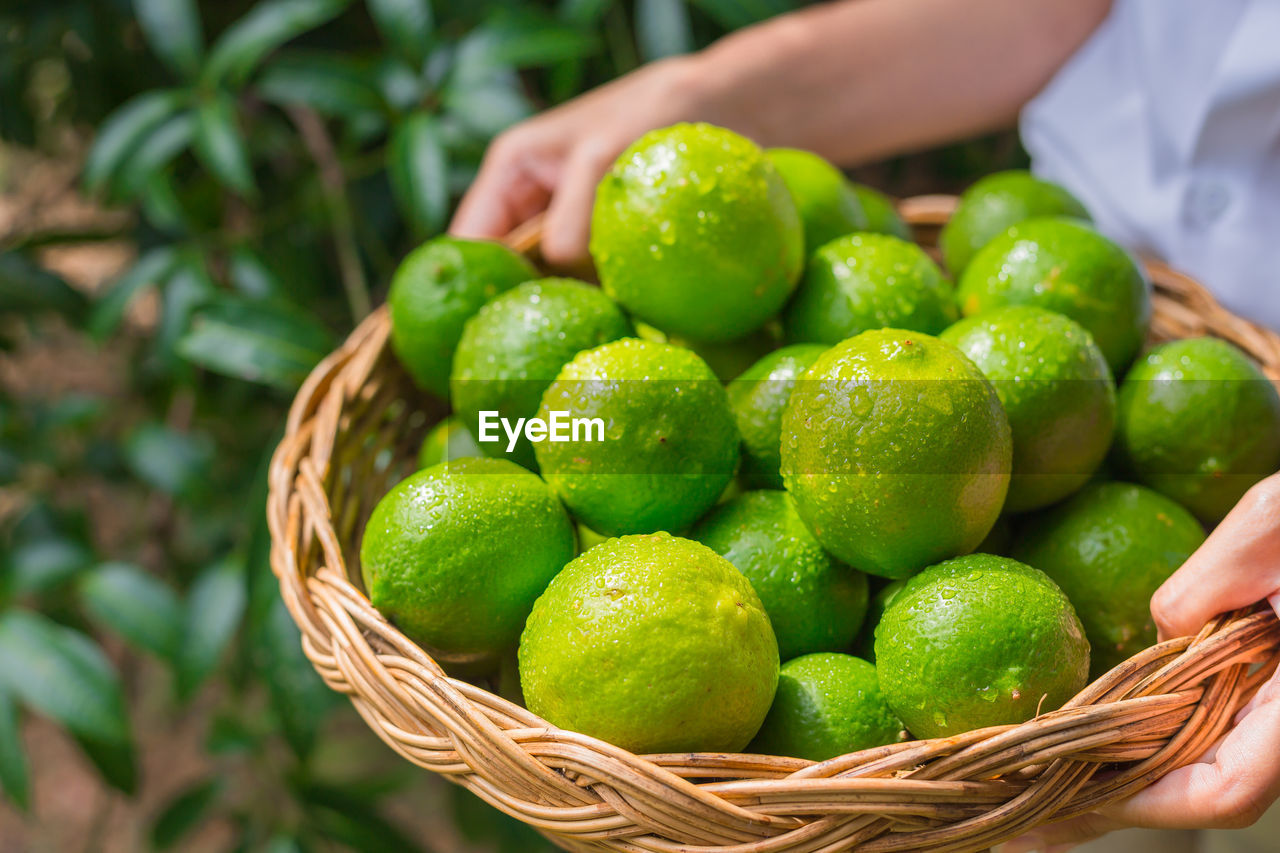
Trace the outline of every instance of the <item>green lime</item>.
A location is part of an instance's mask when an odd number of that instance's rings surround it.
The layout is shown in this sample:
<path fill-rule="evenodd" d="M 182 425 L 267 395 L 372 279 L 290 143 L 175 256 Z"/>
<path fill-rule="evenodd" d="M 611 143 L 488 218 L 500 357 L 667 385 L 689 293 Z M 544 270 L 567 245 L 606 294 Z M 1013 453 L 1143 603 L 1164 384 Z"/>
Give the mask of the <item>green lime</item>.
<path fill-rule="evenodd" d="M 866 231 L 894 236 L 900 239 L 910 241 L 913 237 L 911 229 L 898 213 L 895 202 L 888 196 L 870 187 L 854 182 L 853 189 L 867 218 Z"/>
<path fill-rule="evenodd" d="M 750 741 L 764 719 L 775 692 L 779 667 L 776 641 L 763 607 L 747 579 L 726 560 L 699 543 L 662 534 L 627 536 L 601 543 L 568 564 L 536 602 L 519 643 L 519 672 L 528 709 L 555 725 L 596 737 L 637 753 L 739 751 Z"/>
<path fill-rule="evenodd" d="M 914 244 L 886 235 L 865 233 L 845 235 L 819 247 L 811 256 L 802 284 L 783 317 L 787 341 L 835 344 L 868 329 L 891 327 L 936 334 L 955 321 L 958 315 L 952 286 L 922 248 Z"/>
<path fill-rule="evenodd" d="M 496 675 L 491 677 L 495 691 L 500 697 L 523 707 L 524 703 L 523 690 L 520 683 L 518 665 L 518 653 L 513 649 L 504 653 L 501 657 Z"/>
<path fill-rule="evenodd" d="M 557 411 L 569 419 L 599 420 L 599 434 L 585 429 L 579 441 L 535 443 L 536 458 L 546 480 L 579 520 L 604 535 L 682 530 L 713 506 L 733 477 L 738 457 L 739 438 L 725 389 L 704 361 L 691 351 L 681 347 L 629 338 L 584 351 L 568 363 L 543 396 L 539 417 L 547 421 Z"/>
<path fill-rule="evenodd" d="M 1215 523 L 1224 516 L 1253 484 L 1280 468 L 1280 400 L 1275 387 L 1248 356 L 1231 344 L 1218 338 L 1201 337 L 1163 343 L 1149 351 L 1130 371 L 1120 387 L 1116 449 L 1119 463 L 1141 482 L 1182 503 L 1206 523 Z"/>
<path fill-rule="evenodd" d="M 1008 551 L 1013 539 L 1013 527 L 1007 515 L 1002 514 L 998 519 L 982 542 L 975 548 L 975 552 L 980 553 L 1004 556 L 1008 556 Z"/>
<path fill-rule="evenodd" d="M 1200 524 L 1182 506 L 1154 491 L 1139 485 L 1111 482 L 1087 487 L 1068 501 L 1031 519 L 1013 548 L 1013 556 L 1045 572 L 1059 585 L 1074 605 L 1092 647 L 1093 675 L 1097 677 L 1156 641 L 1156 631 L 1150 612 L 1150 601 L 1157 589 L 1206 539 Z"/>
<path fill-rule="evenodd" d="M 448 383 L 454 351 L 462 334 L 464 324 L 488 300 L 522 282 L 537 277 L 537 272 L 528 260 L 500 243 L 440 236 L 425 243 L 406 256 L 393 277 L 387 300 L 391 323 L 391 346 L 402 365 L 419 386 L 441 397 L 449 395 Z"/>
<path fill-rule="evenodd" d="M 444 462 L 469 457 L 476 457 L 484 455 L 479 445 L 466 427 L 456 417 L 447 417 L 439 423 L 427 433 L 419 449 L 418 460 L 418 469 L 425 469 Z"/>
<path fill-rule="evenodd" d="M 734 477 L 729 483 L 717 499 L 717 505 L 726 503 L 738 497 L 746 491 L 742 486 L 738 479 Z"/>
<path fill-rule="evenodd" d="M 796 513 L 791 497 L 782 491 L 749 491 L 717 507 L 691 530 L 688 537 L 701 542 L 726 558 L 746 576 L 762 601 L 777 637 L 780 657 L 784 661 L 807 653 L 847 649 L 855 637 L 867 609 L 868 585 L 866 576 L 838 562 L 820 546 Z"/>
<path fill-rule="evenodd" d="M 658 329 L 642 322 L 636 322 L 636 336 L 644 340 L 660 343 L 668 343 L 691 350 L 704 360 L 717 376 L 725 383 L 736 378 L 759 359 L 780 346 L 782 337 L 781 323 L 776 320 L 772 320 L 748 335 L 731 341 L 713 342 L 688 340 L 677 335 L 670 336 Z"/>
<path fill-rule="evenodd" d="M 886 582 L 872 597 L 864 621 L 854 645 L 857 654 L 868 661 L 875 662 L 874 633 L 886 610 L 896 596 L 906 585 L 907 579 L 899 579 Z"/>
<path fill-rule="evenodd" d="M 916 737 L 941 737 L 990 726 L 1018 723 L 1061 706 L 1086 685 L 1089 666 L 1089 643 L 1067 596 L 1042 572 L 1012 559 L 973 553 L 928 568 L 912 578 L 890 604 L 876 630 L 875 646 L 880 685 L 889 704 Z"/>
<path fill-rule="evenodd" d="M 794 200 L 802 222 L 806 251 L 809 252 L 837 237 L 854 232 L 868 230 L 868 220 L 857 195 L 851 184 L 839 169 L 815 153 L 793 148 L 771 148 L 765 152 L 783 179 Z"/>
<path fill-rule="evenodd" d="M 971 551 L 988 533 L 1000 513 L 1008 486 L 1011 463 L 1010 425 L 994 389 L 976 366 L 955 347 L 929 335 L 894 329 L 870 330 L 830 348 L 800 379 L 784 411 L 781 450 L 782 475 L 801 517 L 824 547 L 856 569 L 889 578 L 905 577 L 934 562 Z"/>
<path fill-rule="evenodd" d="M 600 534 L 583 524 L 579 523 L 577 525 L 578 549 L 578 554 L 583 553 L 598 544 L 607 540 L 609 538 Z"/>
<path fill-rule="evenodd" d="M 793 659 L 781 667 L 774 701 L 759 732 L 750 747 L 750 752 L 823 761 L 853 752 L 900 741 L 904 735 L 902 723 L 888 706 L 879 686 L 876 668 L 866 661 L 846 654 L 816 653 Z"/>
<path fill-rule="evenodd" d="M 484 458 L 464 458 L 422 470 L 401 481 L 377 503 L 365 528 L 360 551 L 362 575 L 371 603 L 413 640 L 445 655 L 485 655 L 498 653 L 515 643 L 535 599 L 575 553 L 574 528 L 558 499 L 540 478 L 509 461 Z"/>
<path fill-rule="evenodd" d="M 487 302 L 466 324 L 454 357 L 450 386 L 455 413 L 479 435 L 480 412 L 493 412 L 513 423 L 535 416 L 543 393 L 567 362 L 579 352 L 635 333 L 621 309 L 597 287 L 570 279 L 550 278 L 525 282 Z M 532 444 L 522 434 L 513 448 L 501 429 L 494 429 L 500 440 L 480 445 L 489 456 L 505 456 L 527 468 L 534 465 Z"/>
<path fill-rule="evenodd" d="M 1013 471 L 1005 507 L 1008 512 L 1019 512 L 1047 506 L 1078 490 L 1092 475 L 1108 452 L 1114 431 L 1116 402 L 1114 384 L 1105 358 L 1086 329 L 1062 314 L 1031 306 L 1011 306 L 962 320 L 940 335 L 970 357 L 993 384 L 1009 418 L 1013 440 Z"/>
<path fill-rule="evenodd" d="M 1092 477 L 1090 478 L 1089 485 L 1096 483 L 1107 482 L 1122 479 L 1115 470 L 1114 447 L 1113 443 L 1113 452 L 1107 456 L 1099 466 Z"/>
<path fill-rule="evenodd" d="M 758 146 L 731 131 L 705 124 L 680 124 L 647 133 L 623 153 L 597 187 L 591 226 L 591 252 L 604 290 L 639 318 L 669 333 L 696 340 L 721 341 L 736 339 L 761 326 L 780 309 L 793 290 L 803 266 L 803 234 L 799 215 L 783 180 Z"/>
<path fill-rule="evenodd" d="M 742 474 L 749 486 L 778 489 L 783 487 L 780 465 L 781 426 L 784 409 L 799 376 L 805 372 L 827 348 L 819 344 L 798 344 L 779 349 L 765 356 L 728 384 L 727 391 L 742 440 Z"/>
<path fill-rule="evenodd" d="M 1011 226 L 1029 219 L 1048 216 L 1065 216 L 1088 220 L 1089 213 L 1076 198 L 1059 185 L 1039 179 L 1024 170 L 1010 170 L 989 175 L 976 182 L 963 193 L 953 214 L 940 233 L 938 243 L 947 267 L 958 276 L 980 249 Z"/>
<path fill-rule="evenodd" d="M 1088 330 L 1105 356 L 1114 376 L 1119 374 L 1131 361 L 1142 343 L 1151 313 L 1150 286 L 1142 270 L 1127 252 L 1082 221 L 1051 217 L 1028 220 L 1011 227 L 985 245 L 966 267 L 959 281 L 958 294 L 962 313 L 968 317 L 1008 305 L 1034 305 L 1064 314 Z"/>
<path fill-rule="evenodd" d="M 763 356 L 779 347 L 782 336 L 780 323 L 772 321 L 740 339 L 726 342 L 703 342 L 686 340 L 676 336 L 668 340 L 671 344 L 686 347 L 698 354 L 721 380 L 727 382 L 737 377 Z"/>

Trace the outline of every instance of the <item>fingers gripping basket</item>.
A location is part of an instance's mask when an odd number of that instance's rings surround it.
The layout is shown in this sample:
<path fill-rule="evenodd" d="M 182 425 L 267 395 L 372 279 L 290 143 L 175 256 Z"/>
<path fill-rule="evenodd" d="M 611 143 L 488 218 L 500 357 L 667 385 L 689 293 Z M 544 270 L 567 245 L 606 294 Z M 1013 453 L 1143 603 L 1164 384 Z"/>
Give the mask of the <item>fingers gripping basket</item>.
<path fill-rule="evenodd" d="M 415 392 L 389 350 L 387 312 L 381 308 L 362 323 L 342 346 L 316 367 L 297 395 L 270 470 L 271 561 L 288 608 L 302 630 L 304 651 L 331 688 L 348 695 L 356 709 L 385 742 L 410 761 L 465 786 L 494 806 L 536 827 L 565 849 L 718 853 L 829 851 L 979 851 L 1041 823 L 1077 815 L 1133 794 L 1173 768 L 1195 759 L 1228 728 L 1234 716 L 1276 665 L 1280 626 L 1270 610 L 1241 611 L 1218 618 L 1194 638 L 1175 639 L 1146 650 L 1089 686 L 1062 709 L 1025 723 L 872 749 L 820 763 L 754 755 L 686 754 L 639 756 L 583 735 L 559 729 L 480 687 L 446 676 L 439 665 L 374 611 L 359 587 L 358 536 L 371 509 L 389 487 L 408 472 L 423 430 L 443 413 Z M 1232 341 L 1261 361 L 1272 380 L 1280 379 L 1280 338 L 1225 312 L 1200 285 L 1160 264 L 1147 265 L 1156 287 L 1153 335 L 1159 339 L 1212 333 Z M 905 201 L 901 210 L 927 244 L 954 204 L 949 197 L 923 197 Z M 516 247 L 536 254 L 537 228 L 511 239 Z"/>

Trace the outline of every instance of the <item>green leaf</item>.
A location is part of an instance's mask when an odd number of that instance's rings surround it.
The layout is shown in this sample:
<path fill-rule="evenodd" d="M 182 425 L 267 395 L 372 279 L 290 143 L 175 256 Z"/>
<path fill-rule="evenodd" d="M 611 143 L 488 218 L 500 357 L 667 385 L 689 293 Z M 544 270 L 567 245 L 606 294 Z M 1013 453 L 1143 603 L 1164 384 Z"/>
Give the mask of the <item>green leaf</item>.
<path fill-rule="evenodd" d="M 431 40 L 434 24 L 432 10 L 428 0 L 366 0 L 370 14 L 381 35 L 403 58 L 416 65 L 425 59 Z"/>
<path fill-rule="evenodd" d="M 201 160 L 220 182 L 241 195 L 252 196 L 255 190 L 253 176 L 243 136 L 237 122 L 235 102 L 230 96 L 220 93 L 205 98 L 198 107 L 195 131 L 195 150 Z"/>
<path fill-rule="evenodd" d="M 209 273 L 205 258 L 198 247 L 192 246 L 181 250 L 174 267 L 164 284 L 160 320 L 153 337 L 154 346 L 164 365 L 171 366 L 177 359 L 176 348 L 179 341 L 189 330 L 194 312 L 217 297 L 218 290 Z"/>
<path fill-rule="evenodd" d="M 108 116 L 100 126 L 86 160 L 82 178 L 86 190 L 91 193 L 99 193 L 103 191 L 129 156 L 135 151 L 143 138 L 169 118 L 186 104 L 190 96 L 185 90 L 152 90 L 132 98 Z"/>
<path fill-rule="evenodd" d="M 194 0 L 134 0 L 134 8 L 136 16 L 150 47 L 165 64 L 184 78 L 194 78 L 198 72 L 203 50 L 203 37 L 198 9 Z"/>
<path fill-rule="evenodd" d="M 262 300 L 280 298 L 285 294 L 285 287 L 275 272 L 258 253 L 248 246 L 241 245 L 236 247 L 231 251 L 228 262 L 228 277 L 234 287 L 249 299 Z"/>
<path fill-rule="evenodd" d="M 605 15 L 615 4 L 616 0 L 563 0 L 558 4 L 557 13 L 559 18 L 576 26 L 585 27 L 598 25 Z"/>
<path fill-rule="evenodd" d="M 6 689 L 28 706 L 60 723 L 75 735 L 106 743 L 127 744 L 130 738 L 119 679 L 101 650 L 85 635 L 53 622 L 43 615 L 25 610 L 12 610 L 0 615 L 0 689 Z"/>
<path fill-rule="evenodd" d="M 217 801 L 222 789 L 221 781 L 216 778 L 210 778 L 187 789 L 172 799 L 155 819 L 151 831 L 151 840 L 153 849 L 162 850 L 171 848 L 181 840 L 204 819 L 213 804 Z"/>
<path fill-rule="evenodd" d="M 83 295 L 69 286 L 63 279 L 40 266 L 24 255 L 17 252 L 0 252 L 0 312 L 12 312 L 26 314 L 48 311 L 60 313 L 74 318 L 81 316 L 87 305 L 87 301 Z"/>
<path fill-rule="evenodd" d="M 205 751 L 211 755 L 222 756 L 247 753 L 257 748 L 262 739 L 237 717 L 224 714 L 220 714 L 211 721 L 205 742 Z"/>
<path fill-rule="evenodd" d="M 125 272 L 106 288 L 103 295 L 99 298 L 90 315 L 87 326 L 90 334 L 101 342 L 117 328 L 132 301 L 144 287 L 162 283 L 173 270 L 179 255 L 172 246 L 162 246 L 147 251 Z"/>
<path fill-rule="evenodd" d="M 453 802 L 453 817 L 455 825 L 466 839 L 502 853 L 552 853 L 556 848 L 530 826 L 497 810 L 466 789 L 459 786 L 450 786 L 449 794 Z"/>
<path fill-rule="evenodd" d="M 265 679 L 273 706 L 286 739 L 297 755 L 303 757 L 309 754 L 323 723 L 337 703 L 338 695 L 328 688 L 302 652 L 300 632 L 278 594 L 273 600 L 270 612 L 260 630 L 256 645 L 260 659 L 259 671 Z"/>
<path fill-rule="evenodd" d="M 452 117 L 481 139 L 487 139 L 532 114 L 533 109 L 516 84 L 493 83 L 480 85 L 473 88 L 451 87 L 446 94 L 446 103 Z"/>
<path fill-rule="evenodd" d="M 174 182 L 168 172 L 154 173 L 144 190 L 141 198 L 142 210 L 146 223 L 162 233 L 177 234 L 187 230 L 189 218 L 175 191 Z"/>
<path fill-rule="evenodd" d="M 117 634 L 134 646 L 163 658 L 168 658 L 175 653 L 185 613 L 177 597 L 167 585 L 136 566 L 119 562 L 103 564 L 80 582 L 79 592 L 82 605 L 93 619 Z"/>
<path fill-rule="evenodd" d="M 725 29 L 738 29 L 796 9 L 802 4 L 789 0 L 689 0 L 698 7 Z"/>
<path fill-rule="evenodd" d="M 246 592 L 243 566 L 237 559 L 227 558 L 206 568 L 196 580 L 189 593 L 186 605 L 186 630 L 180 650 L 177 672 L 178 693 L 181 698 L 189 698 L 215 668 L 240 624 L 246 601 Z"/>
<path fill-rule="evenodd" d="M 185 110 L 173 116 L 147 135 L 134 153 L 120 170 L 115 180 L 111 182 L 109 195 L 114 198 L 132 199 L 144 192 L 153 178 L 160 173 L 182 152 L 190 147 L 194 138 L 196 123 L 195 117 L 191 111 Z"/>
<path fill-rule="evenodd" d="M 189 494 L 204 484 L 213 453 L 209 442 L 203 437 L 177 431 L 165 425 L 153 422 L 144 423 L 135 429 L 125 442 L 125 456 L 130 468 L 139 479 L 162 492 L 177 496 Z"/>
<path fill-rule="evenodd" d="M 351 0 L 267 0 L 258 4 L 223 33 L 211 51 L 202 76 L 206 83 L 225 83 L 235 86 L 242 85 L 265 56 L 290 40 L 334 18 L 346 8 Z"/>
<path fill-rule="evenodd" d="M 8 799 L 25 812 L 30 809 L 30 783 L 28 765 L 21 737 L 20 715 L 13 697 L 7 689 L 0 689 L 0 789 Z"/>
<path fill-rule="evenodd" d="M 13 593 L 20 595 L 45 593 L 61 585 L 89 568 L 93 563 L 93 555 L 84 544 L 67 538 L 54 537 L 25 543 L 13 549 L 8 558 L 9 581 Z"/>
<path fill-rule="evenodd" d="M 442 227 L 448 212 L 447 157 L 437 119 L 427 112 L 417 112 L 401 123 L 394 132 L 388 147 L 388 173 L 402 213 L 419 235 L 424 236 L 434 233 Z"/>
<path fill-rule="evenodd" d="M 279 304 L 268 304 L 224 296 L 194 316 L 190 330 L 178 344 L 178 353 L 189 362 L 224 375 L 287 389 L 294 389 L 329 350 L 332 342 L 327 332 L 305 315 Z"/>
<path fill-rule="evenodd" d="M 136 793 L 138 774 L 134 747 L 131 741 L 103 741 L 83 736 L 76 736 L 76 742 L 108 783 L 119 790 L 131 795 Z"/>
<path fill-rule="evenodd" d="M 254 87 L 263 100 L 281 106 L 305 105 L 324 115 L 352 120 L 363 116 L 381 114 L 385 108 L 384 102 L 370 73 L 344 57 L 317 53 L 282 55 L 263 70 Z"/>
<path fill-rule="evenodd" d="M 685 0 L 637 0 L 635 15 L 636 39 L 642 57 L 646 62 L 692 51 L 694 44 L 691 25 Z"/>
<path fill-rule="evenodd" d="M 492 39 L 485 32 L 474 32 L 463 40 L 458 49 L 454 64 L 443 90 L 443 99 L 451 118 L 474 133 L 483 141 L 530 114 L 533 109 L 524 95 L 519 78 L 509 67 L 495 62 L 490 50 Z"/>
<path fill-rule="evenodd" d="M 297 839 L 276 835 L 263 847 L 262 853 L 304 853 L 305 849 Z"/>
<path fill-rule="evenodd" d="M 382 853 L 417 853 L 423 849 L 402 830 L 389 821 L 367 803 L 336 787 L 315 783 L 301 785 L 298 794 L 306 807 L 310 818 L 327 839 L 332 839 L 358 850 L 376 850 Z"/>
<path fill-rule="evenodd" d="M 374 67 L 374 79 L 376 87 L 384 101 L 397 111 L 407 111 L 413 109 L 422 99 L 426 92 L 423 77 L 403 61 L 395 57 L 389 56 L 384 58 Z"/>
<path fill-rule="evenodd" d="M 490 63 L 520 68 L 545 66 L 566 60 L 588 56 L 600 50 L 600 42 L 594 33 L 531 13 L 504 13 L 496 16 L 474 31 L 468 38 L 477 42 Z"/>

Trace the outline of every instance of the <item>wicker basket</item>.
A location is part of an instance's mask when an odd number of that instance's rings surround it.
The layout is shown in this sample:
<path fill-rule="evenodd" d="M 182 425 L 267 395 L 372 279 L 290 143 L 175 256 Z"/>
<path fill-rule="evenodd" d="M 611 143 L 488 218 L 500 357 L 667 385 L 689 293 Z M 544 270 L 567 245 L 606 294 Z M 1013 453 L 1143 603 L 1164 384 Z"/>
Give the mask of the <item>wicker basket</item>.
<path fill-rule="evenodd" d="M 1133 794 L 1172 769 L 1193 760 L 1228 729 L 1234 715 L 1277 665 L 1280 625 L 1270 609 L 1235 612 L 1212 621 L 1197 637 L 1172 640 L 1142 652 L 1086 688 L 1065 707 L 1023 724 L 877 748 L 822 762 L 754 755 L 686 754 L 638 756 L 579 733 L 561 730 L 478 686 L 453 678 L 373 609 L 359 586 L 358 537 L 372 506 L 408 471 L 423 430 L 442 413 L 414 391 L 388 348 L 389 317 L 382 308 L 366 319 L 340 348 L 317 366 L 298 393 L 271 466 L 268 514 L 272 537 L 271 561 L 289 609 L 301 629 L 305 653 L 332 689 L 345 693 L 375 732 L 406 759 L 463 785 L 495 807 L 536 827 L 564 849 L 720 853 L 828 851 L 967 851 L 984 849 L 1042 823 L 1077 815 Z M 1200 285 L 1160 264 L 1147 264 L 1155 286 L 1155 339 L 1211 334 L 1232 340 L 1262 363 L 1272 380 L 1280 379 L 1280 337 L 1228 314 Z M 950 197 L 907 199 L 900 208 L 927 246 L 955 204 Z M 512 236 L 511 245 L 536 256 L 537 226 Z"/>

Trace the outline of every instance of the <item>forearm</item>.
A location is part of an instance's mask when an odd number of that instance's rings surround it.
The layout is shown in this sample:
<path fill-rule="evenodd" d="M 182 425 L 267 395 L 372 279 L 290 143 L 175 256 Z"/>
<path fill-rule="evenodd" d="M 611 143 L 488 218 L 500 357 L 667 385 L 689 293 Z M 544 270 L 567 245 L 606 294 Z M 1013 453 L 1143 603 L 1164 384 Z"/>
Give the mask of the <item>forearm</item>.
<path fill-rule="evenodd" d="M 1109 10 L 1110 0 L 845 0 L 795 13 L 731 35 L 689 60 L 686 70 L 697 117 L 736 128 L 764 145 L 786 145 L 810 149 L 845 165 L 987 131 L 1011 123 L 1017 113 L 1090 34 Z"/>

